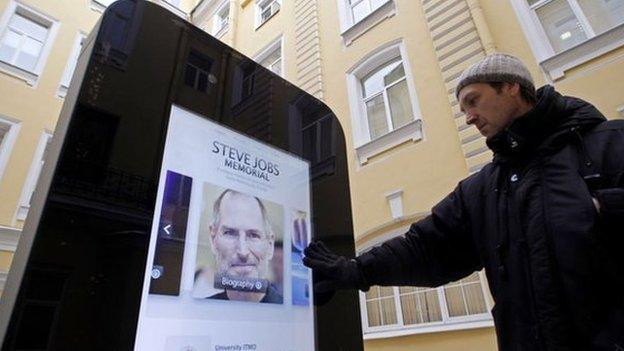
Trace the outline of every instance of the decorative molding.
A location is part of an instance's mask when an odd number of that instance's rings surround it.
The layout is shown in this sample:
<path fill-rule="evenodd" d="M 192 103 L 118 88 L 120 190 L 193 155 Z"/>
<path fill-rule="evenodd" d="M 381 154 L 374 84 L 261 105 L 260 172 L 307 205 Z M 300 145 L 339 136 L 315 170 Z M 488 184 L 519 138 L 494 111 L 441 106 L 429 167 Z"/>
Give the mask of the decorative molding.
<path fill-rule="evenodd" d="M 10 227 L 0 226 L 0 250 L 4 251 L 15 252 L 18 244 L 21 233 L 21 229 L 17 228 Z"/>
<path fill-rule="evenodd" d="M 415 142 L 420 140 L 423 138 L 422 127 L 422 120 L 416 119 L 407 124 L 388 133 L 378 138 L 368 142 L 360 146 L 356 147 L 356 151 L 360 165 L 366 164 L 370 158 L 392 148 L 409 141 Z"/>
<path fill-rule="evenodd" d="M 616 109 L 619 116 L 624 118 L 624 105 L 622 105 L 620 106 Z"/>
<path fill-rule="evenodd" d="M 295 60 L 296 68 L 296 76 L 295 80 L 302 89 L 317 98 L 323 100 L 323 95 L 321 50 L 319 34 L 318 11 L 318 0 L 295 0 L 294 4 L 295 10 L 295 39 L 294 37 L 296 56 Z M 286 75 L 284 64 L 285 60 L 284 53 L 284 44 L 282 41 L 282 76 Z"/>

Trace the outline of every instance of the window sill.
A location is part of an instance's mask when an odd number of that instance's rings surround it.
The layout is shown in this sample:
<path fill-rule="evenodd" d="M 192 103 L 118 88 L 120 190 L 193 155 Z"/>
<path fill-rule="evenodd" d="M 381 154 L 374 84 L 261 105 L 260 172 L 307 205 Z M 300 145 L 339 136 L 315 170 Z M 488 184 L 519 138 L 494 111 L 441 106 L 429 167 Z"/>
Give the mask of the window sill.
<path fill-rule="evenodd" d="M 19 239 L 21 233 L 21 229 L 9 227 L 0 226 L 0 250 L 4 251 L 15 252 Z"/>
<path fill-rule="evenodd" d="M 360 165 L 363 165 L 367 163 L 369 158 L 379 154 L 391 148 L 409 141 L 415 142 L 422 139 L 422 122 L 419 118 L 409 123 L 378 138 L 356 147 L 356 152 Z"/>
<path fill-rule="evenodd" d="M 555 55 L 545 60 L 540 63 L 541 67 L 545 70 L 553 81 L 559 80 L 565 76 L 565 71 L 571 69 L 616 49 L 624 45 L 624 23 L 590 39 L 580 44 L 565 51 Z"/>
<path fill-rule="evenodd" d="M 4 62 L 0 62 L 0 72 L 2 72 L 19 79 L 27 83 L 28 85 L 33 86 L 37 83 L 38 75 L 32 72 L 27 71 L 12 65 Z"/>
<path fill-rule="evenodd" d="M 394 0 L 389 0 L 385 3 L 358 22 L 353 24 L 342 32 L 341 35 L 346 46 L 349 46 L 355 40 L 384 20 L 393 16 L 396 14 L 396 6 Z"/>
<path fill-rule="evenodd" d="M 487 317 L 479 317 L 478 319 L 470 320 L 464 320 L 456 322 L 441 322 L 429 323 L 426 325 L 403 327 L 387 327 L 382 330 L 365 332 L 363 338 L 365 340 L 370 340 L 388 338 L 420 334 L 451 331 L 484 328 L 489 328 L 494 326 L 493 321 L 489 314 L 486 314 Z"/>

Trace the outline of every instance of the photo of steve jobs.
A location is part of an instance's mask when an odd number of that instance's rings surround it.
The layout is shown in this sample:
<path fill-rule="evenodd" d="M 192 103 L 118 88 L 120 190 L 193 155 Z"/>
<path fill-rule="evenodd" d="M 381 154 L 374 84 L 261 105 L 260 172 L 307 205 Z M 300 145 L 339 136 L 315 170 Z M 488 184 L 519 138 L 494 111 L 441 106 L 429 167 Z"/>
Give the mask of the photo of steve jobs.
<path fill-rule="evenodd" d="M 205 182 L 204 197 L 204 209 L 201 220 L 193 297 L 198 298 L 283 304 L 283 255 L 277 253 L 282 247 L 282 234 L 283 211 L 280 205 L 231 189 L 224 189 Z"/>

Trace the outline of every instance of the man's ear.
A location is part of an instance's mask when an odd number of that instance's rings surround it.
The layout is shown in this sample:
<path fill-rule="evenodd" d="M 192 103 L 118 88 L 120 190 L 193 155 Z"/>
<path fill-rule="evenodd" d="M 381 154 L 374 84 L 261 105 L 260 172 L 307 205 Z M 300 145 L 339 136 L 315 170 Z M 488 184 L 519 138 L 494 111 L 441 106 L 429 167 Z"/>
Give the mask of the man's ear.
<path fill-rule="evenodd" d="M 513 97 L 520 96 L 520 92 L 521 88 L 520 89 L 520 84 L 516 82 L 517 83 L 510 83 L 508 84 L 509 88 L 509 94 Z"/>

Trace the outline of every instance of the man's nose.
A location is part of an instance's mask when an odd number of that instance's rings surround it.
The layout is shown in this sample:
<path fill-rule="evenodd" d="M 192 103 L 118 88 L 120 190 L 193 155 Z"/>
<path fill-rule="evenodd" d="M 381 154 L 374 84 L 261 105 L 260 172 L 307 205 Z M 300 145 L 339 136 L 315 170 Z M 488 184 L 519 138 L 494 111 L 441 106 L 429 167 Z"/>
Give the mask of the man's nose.
<path fill-rule="evenodd" d="M 239 256 L 244 257 L 248 256 L 250 252 L 246 236 L 244 234 L 240 234 L 238 238 L 237 253 Z"/>
<path fill-rule="evenodd" d="M 475 123 L 477 119 L 477 115 L 471 111 L 467 111 L 465 114 L 466 118 L 466 123 L 467 125 L 471 125 Z"/>

